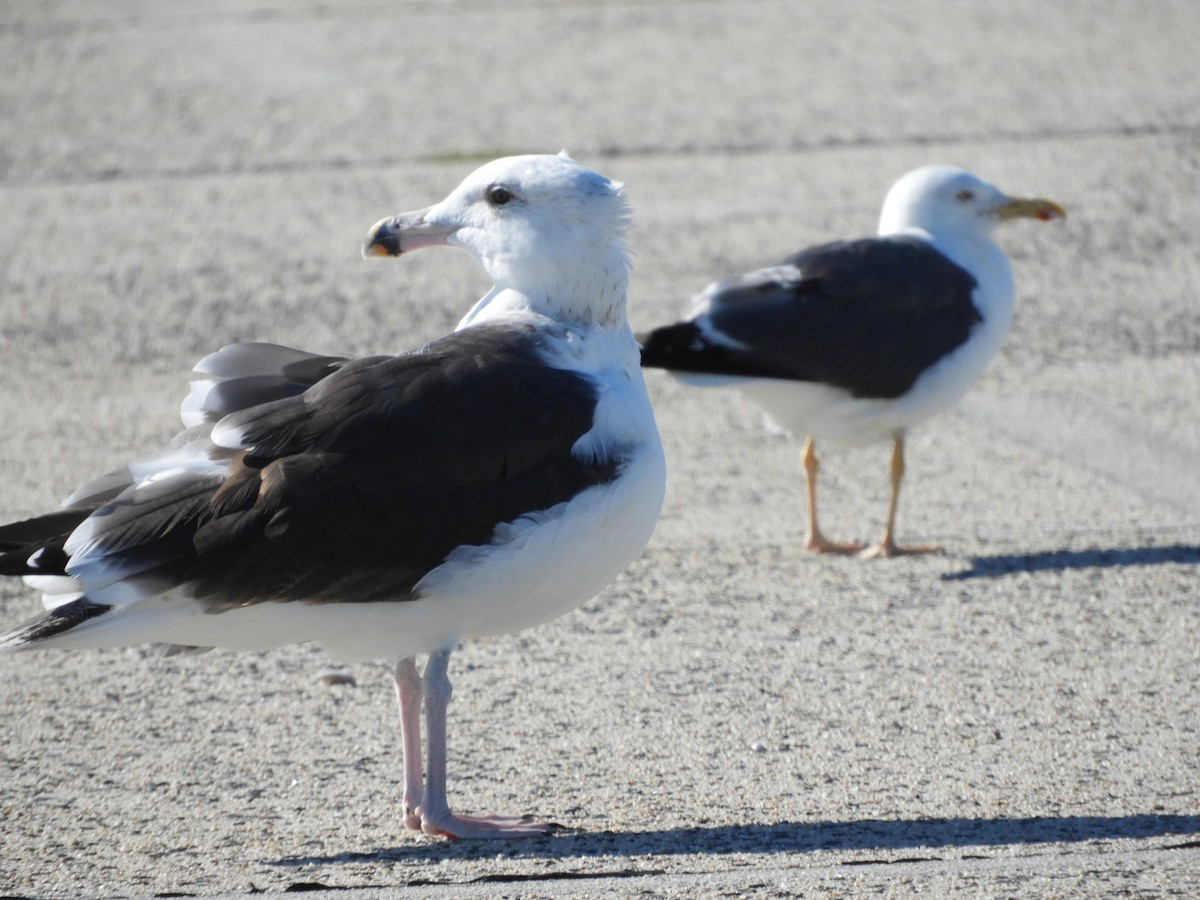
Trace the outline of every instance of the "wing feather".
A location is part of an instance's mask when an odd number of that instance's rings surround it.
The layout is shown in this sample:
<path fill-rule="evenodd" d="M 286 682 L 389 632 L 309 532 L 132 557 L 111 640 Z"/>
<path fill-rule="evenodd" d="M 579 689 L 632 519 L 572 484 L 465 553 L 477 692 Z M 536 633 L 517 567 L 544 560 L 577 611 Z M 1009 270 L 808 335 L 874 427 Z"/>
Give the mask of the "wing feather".
<path fill-rule="evenodd" d="M 965 342 L 981 318 L 972 298 L 976 282 L 972 275 L 923 241 L 906 237 L 887 237 L 819 245 L 789 257 L 782 265 L 717 283 L 701 295 L 699 313 L 691 319 L 643 336 L 643 364 L 687 372 L 816 382 L 845 389 L 854 396 L 887 399 L 903 395 L 930 365 Z"/>
<path fill-rule="evenodd" d="M 546 367 L 531 329 L 488 326 L 457 332 L 416 353 L 339 363 L 303 393 L 232 412 L 213 432 L 238 438 L 226 470 L 219 477 L 210 470 L 158 473 L 103 505 L 78 528 L 67 546 L 75 551 L 69 568 L 95 602 L 116 602 L 118 582 L 135 577 L 156 590 L 171 584 L 186 584 L 211 612 L 266 601 L 345 602 L 410 598 L 417 582 L 460 544 L 486 544 L 498 525 L 561 503 L 579 491 L 614 478 L 619 459 L 578 459 L 571 449 L 592 426 L 598 389 L 580 373 Z"/>

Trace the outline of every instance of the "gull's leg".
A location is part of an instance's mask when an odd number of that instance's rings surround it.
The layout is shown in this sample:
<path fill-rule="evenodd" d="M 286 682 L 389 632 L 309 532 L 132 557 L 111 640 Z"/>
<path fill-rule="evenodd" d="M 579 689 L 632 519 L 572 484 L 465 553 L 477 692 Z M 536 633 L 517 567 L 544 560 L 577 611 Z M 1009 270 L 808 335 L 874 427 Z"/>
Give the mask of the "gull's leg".
<path fill-rule="evenodd" d="M 938 546 L 919 546 L 899 547 L 894 541 L 894 529 L 901 483 L 905 472 L 904 447 L 904 432 L 897 432 L 894 436 L 893 451 L 891 463 L 891 492 L 885 530 L 880 542 L 862 553 L 862 558 L 889 558 L 898 556 L 941 552 L 942 548 Z"/>
<path fill-rule="evenodd" d="M 421 717 L 423 693 L 423 684 L 413 656 L 400 661 L 394 671 L 394 683 L 400 712 L 405 784 L 403 803 L 406 828 L 421 831 L 420 809 L 423 795 L 422 749 L 421 738 Z"/>
<path fill-rule="evenodd" d="M 820 463 L 815 451 L 813 437 L 808 437 L 805 442 L 802 454 L 802 459 L 806 476 L 808 511 L 807 528 L 804 545 L 807 550 L 818 553 L 847 554 L 862 550 L 863 545 L 855 543 L 844 544 L 830 541 L 822 535 L 818 523 L 816 486 Z"/>
<path fill-rule="evenodd" d="M 431 654 L 424 673 L 428 756 L 424 797 L 421 807 L 421 828 L 425 833 L 450 838 L 501 838 L 524 837 L 551 833 L 561 827 L 550 823 L 537 822 L 528 816 L 494 816 L 482 817 L 458 815 L 451 812 L 446 797 L 446 754 L 447 710 L 452 694 L 452 687 L 447 675 L 450 649 Z"/>

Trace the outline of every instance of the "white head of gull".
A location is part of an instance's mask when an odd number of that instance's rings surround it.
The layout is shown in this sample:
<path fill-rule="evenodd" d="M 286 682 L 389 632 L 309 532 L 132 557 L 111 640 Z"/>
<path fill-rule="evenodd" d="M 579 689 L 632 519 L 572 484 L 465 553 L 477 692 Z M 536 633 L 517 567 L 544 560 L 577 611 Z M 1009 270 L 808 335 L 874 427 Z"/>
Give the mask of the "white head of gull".
<path fill-rule="evenodd" d="M 624 238 L 630 215 L 620 186 L 561 155 L 556 157 L 530 156 L 497 160 L 478 169 L 440 204 L 380 221 L 371 231 L 363 248 L 364 255 L 395 255 L 434 245 L 456 246 L 476 257 L 495 285 L 475 306 L 459 326 L 510 315 L 533 313 L 559 321 L 595 323 L 618 328 L 626 321 L 626 294 L 629 263 Z"/>
<path fill-rule="evenodd" d="M 809 503 L 805 548 L 820 553 L 852 553 L 888 557 L 940 548 L 896 545 L 893 528 L 904 469 L 904 430 L 952 406 L 977 379 L 1010 330 L 1016 293 L 1008 257 L 990 237 L 997 224 L 1016 218 L 1056 219 L 1066 216 L 1059 204 L 1043 199 L 1012 198 L 966 170 L 933 165 L 905 174 L 887 192 L 876 237 L 823 244 L 797 252 L 778 265 L 713 283 L 696 297 L 687 320 L 643 334 L 643 366 L 665 368 L 695 386 L 735 386 L 762 408 L 775 428 L 806 436 L 803 454 Z M 814 438 L 847 444 L 862 444 L 892 437 L 891 492 L 883 537 L 874 547 L 829 541 L 819 529 L 816 500 L 817 459 Z"/>
<path fill-rule="evenodd" d="M 497 283 L 453 333 L 409 354 L 354 359 L 317 355 L 266 344 L 231 345 L 202 360 L 182 412 L 187 427 L 169 453 L 87 483 L 52 514 L 0 527 L 0 574 L 21 575 L 44 590 L 47 612 L 0 639 L 2 650 L 106 647 L 148 642 L 188 649 L 260 650 L 312 640 L 347 660 L 394 659 L 405 757 L 405 825 L 429 833 L 462 839 L 544 834 L 554 826 L 528 817 L 455 815 L 446 799 L 446 719 L 451 690 L 446 667 L 460 640 L 523 629 L 568 612 L 598 593 L 641 551 L 656 522 L 665 487 L 664 459 L 626 314 L 628 208 L 621 186 L 562 155 L 498 159 L 477 170 L 440 204 L 378 222 L 363 245 L 364 255 L 396 255 L 438 244 L 457 247 L 473 255 Z M 428 762 L 423 772 L 421 722 L 424 706 Z M 417 654 L 430 654 L 423 675 L 417 671 Z"/>

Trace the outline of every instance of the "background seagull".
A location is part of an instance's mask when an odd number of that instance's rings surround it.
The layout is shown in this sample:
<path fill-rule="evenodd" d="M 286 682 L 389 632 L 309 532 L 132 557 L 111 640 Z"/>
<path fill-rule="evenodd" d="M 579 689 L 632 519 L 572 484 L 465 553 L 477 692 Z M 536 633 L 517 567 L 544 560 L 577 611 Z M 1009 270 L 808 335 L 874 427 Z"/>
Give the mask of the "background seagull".
<path fill-rule="evenodd" d="M 23 575 L 45 591 L 46 613 L 0 639 L 2 649 L 89 648 L 158 641 L 180 648 L 262 649 L 315 640 L 343 659 L 394 659 L 405 759 L 405 820 L 407 827 L 450 837 L 505 837 L 544 833 L 553 827 L 524 817 L 475 817 L 452 814 L 446 799 L 446 722 L 449 656 L 460 640 L 530 627 L 571 610 L 596 594 L 640 552 L 654 528 L 664 494 L 665 464 L 626 312 L 628 206 L 621 186 L 562 155 L 507 157 L 482 166 L 438 205 L 382 220 L 368 233 L 363 255 L 395 255 L 442 244 L 474 255 L 495 283 L 452 334 L 411 353 L 348 360 L 263 344 L 232 345 L 202 360 L 182 412 L 187 429 L 165 455 L 87 483 L 55 513 L 0 528 L 0 573 Z M 425 708 L 428 762 L 422 778 L 421 703 Z M 422 677 L 414 658 L 430 654 Z"/>
<path fill-rule="evenodd" d="M 692 385 L 739 387 L 779 429 L 806 436 L 803 457 L 807 483 L 808 519 L 805 547 L 813 551 L 884 556 L 938 550 L 934 547 L 898 547 L 894 540 L 895 518 L 904 465 L 904 429 L 952 406 L 977 379 L 1008 333 L 1012 321 L 1015 291 L 1009 260 L 990 237 L 997 223 L 1016 218 L 1058 219 L 1066 213 L 1052 200 L 1009 198 L 994 186 L 961 169 L 936 165 L 910 172 L 893 185 L 884 202 L 877 237 L 824 244 L 800 251 L 776 266 L 714 283 L 698 295 L 688 320 L 641 335 L 643 366 L 668 369 Z M 880 440 L 892 437 L 891 490 L 885 530 L 879 543 L 864 552 L 862 544 L 829 542 L 819 529 L 816 498 L 817 460 L 814 438 L 854 445 Z"/>

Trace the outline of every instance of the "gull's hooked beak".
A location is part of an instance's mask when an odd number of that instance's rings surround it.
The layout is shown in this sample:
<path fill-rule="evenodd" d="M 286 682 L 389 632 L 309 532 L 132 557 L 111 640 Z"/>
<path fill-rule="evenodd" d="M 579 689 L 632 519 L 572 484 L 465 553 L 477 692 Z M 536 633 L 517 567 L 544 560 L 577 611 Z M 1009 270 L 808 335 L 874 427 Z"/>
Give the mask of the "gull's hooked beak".
<path fill-rule="evenodd" d="M 432 207 L 385 218 L 372 227 L 364 240 L 361 253 L 364 259 L 374 256 L 394 256 L 431 246 L 446 246 L 458 227 L 431 223 L 426 218 Z"/>
<path fill-rule="evenodd" d="M 1007 220 L 1021 218 L 1033 218 L 1043 221 L 1066 218 L 1066 213 L 1063 207 L 1051 200 L 1040 198 L 1014 198 L 993 210 L 993 214 L 1001 220 Z"/>

